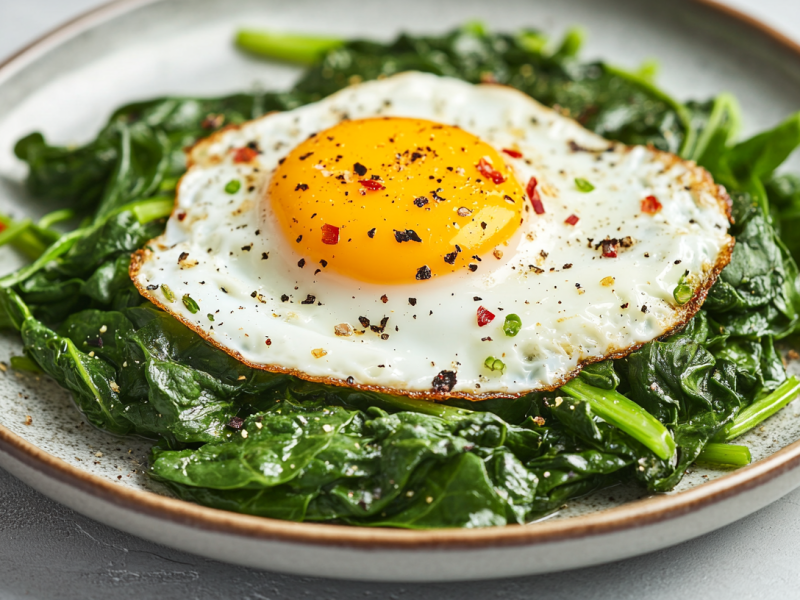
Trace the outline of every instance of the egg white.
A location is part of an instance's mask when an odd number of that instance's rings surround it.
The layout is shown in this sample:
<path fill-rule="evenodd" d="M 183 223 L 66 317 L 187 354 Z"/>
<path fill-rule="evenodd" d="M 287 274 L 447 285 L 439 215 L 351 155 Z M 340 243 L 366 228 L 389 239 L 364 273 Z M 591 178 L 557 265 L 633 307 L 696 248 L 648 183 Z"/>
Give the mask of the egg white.
<path fill-rule="evenodd" d="M 728 262 L 733 240 L 729 235 L 726 196 L 705 171 L 664 152 L 609 142 L 518 91 L 495 85 L 473 85 L 460 81 L 414 72 L 347 88 L 319 102 L 289 112 L 272 114 L 221 132 L 198 144 L 190 153 L 190 168 L 179 184 L 174 211 L 163 234 L 134 256 L 130 276 L 143 294 L 222 349 L 252 366 L 314 380 L 420 396 L 511 397 L 534 390 L 553 389 L 575 374 L 583 364 L 625 354 L 681 325 L 696 312 L 719 271 Z M 538 216 L 528 205 L 519 232 L 496 254 L 482 255 L 477 272 L 455 273 L 407 285 L 372 285 L 329 272 L 315 264 L 297 265 L 303 257 L 293 249 L 261 200 L 279 160 L 304 139 L 343 120 L 379 116 L 417 117 L 461 127 L 497 148 L 518 147 L 523 158 L 505 157 L 523 186 L 535 175 L 546 212 Z M 234 164 L 231 151 L 256 141 L 262 153 L 250 164 Z M 680 307 L 672 295 L 684 274 L 696 292 L 692 301 Z M 618 246 L 618 258 L 603 258 L 599 241 L 630 238 L 630 247 Z M 504 335 L 503 320 L 510 312 L 519 316 L 523 327 L 515 338 Z M 434 389 L 433 379 L 443 370 L 456 373 L 453 389 Z M 664 207 L 656 215 L 643 214 L 640 203 L 647 195 L 655 195 Z M 481 305 L 497 316 L 485 327 L 477 326 L 476 311 Z M 359 316 L 375 324 L 389 317 L 383 333 L 361 327 Z M 491 371 L 484 363 L 489 355 L 503 360 L 505 371 Z M 588 179 L 596 188 L 587 194 L 577 189 L 574 179 Z M 241 180 L 241 190 L 231 195 L 223 190 L 231 179 Z M 193 314 L 180 299 L 187 293 L 200 309 Z M 354 335 L 336 335 L 335 326 L 348 323 Z M 168 302 L 160 286 L 167 283 L 177 300 Z M 572 214 L 580 218 L 575 226 L 564 222 Z"/>

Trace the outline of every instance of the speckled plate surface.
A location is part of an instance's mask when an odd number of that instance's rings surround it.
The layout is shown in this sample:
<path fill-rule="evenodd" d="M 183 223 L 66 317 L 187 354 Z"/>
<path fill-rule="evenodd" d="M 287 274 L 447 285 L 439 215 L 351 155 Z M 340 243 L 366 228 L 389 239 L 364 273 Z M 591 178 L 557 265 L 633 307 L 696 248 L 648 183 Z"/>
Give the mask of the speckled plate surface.
<path fill-rule="evenodd" d="M 768 127 L 800 106 L 800 50 L 773 32 L 706 3 L 678 2 L 667 5 L 635 0 L 572 0 L 556 3 L 539 0 L 496 0 L 493 4 L 471 0 L 383 2 L 304 0 L 293 2 L 242 0 L 234 5 L 223 0 L 121 0 L 69 24 L 0 66 L 0 210 L 17 215 L 37 213 L 20 184 L 26 173 L 11 151 L 16 138 L 37 129 L 57 143 L 79 143 L 91 139 L 116 105 L 162 94 L 221 94 L 254 87 L 287 88 L 299 71 L 287 66 L 253 60 L 237 53 L 229 43 L 237 25 L 248 25 L 349 36 L 391 37 L 401 29 L 438 33 L 471 18 L 480 18 L 494 28 L 537 27 L 557 37 L 567 26 L 582 24 L 590 34 L 584 56 L 602 58 L 632 68 L 645 59 L 657 58 L 662 66 L 661 84 L 679 97 L 705 98 L 726 89 L 740 98 L 745 116 L 745 134 Z M 700 535 L 754 512 L 800 484 L 800 408 L 796 402 L 741 440 L 751 447 L 755 464 L 731 473 L 693 468 L 673 493 L 645 499 L 637 488 L 618 486 L 571 502 L 547 520 L 525 526 L 475 530 L 415 532 L 279 522 L 203 508 L 175 500 L 145 476 L 148 440 L 115 437 L 92 428 L 81 416 L 68 395 L 50 380 L 8 369 L 9 357 L 21 351 L 16 337 L 0 334 L 0 465 L 43 492 L 77 510 L 113 526 L 171 546 L 246 565 L 321 576 L 394 580 L 472 579 L 533 573 L 585 566 L 654 550 Z M 9 248 L 0 248 L 0 274 L 23 263 Z"/>

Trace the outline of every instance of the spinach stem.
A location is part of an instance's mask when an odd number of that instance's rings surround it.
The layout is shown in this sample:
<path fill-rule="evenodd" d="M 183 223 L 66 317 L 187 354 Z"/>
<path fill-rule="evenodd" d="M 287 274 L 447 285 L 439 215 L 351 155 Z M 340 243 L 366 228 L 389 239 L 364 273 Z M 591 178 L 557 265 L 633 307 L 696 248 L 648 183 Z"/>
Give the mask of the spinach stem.
<path fill-rule="evenodd" d="M 460 408 L 426 400 L 421 400 L 404 396 L 392 396 L 381 394 L 376 404 L 383 404 L 388 407 L 401 411 L 406 411 L 415 412 L 438 417 L 445 419 L 456 419 L 464 417 L 474 412 L 467 409 Z"/>
<path fill-rule="evenodd" d="M 17 234 L 13 235 L 11 239 L 1 243 L 9 243 L 15 248 L 27 256 L 32 259 L 37 259 L 45 250 L 48 245 L 41 241 L 37 236 L 33 227 L 27 227 Z M 3 227 L 2 235 L 15 226 L 16 222 L 8 216 L 0 214 L 0 223 Z"/>
<path fill-rule="evenodd" d="M 750 451 L 747 446 L 729 444 L 725 443 L 707 443 L 701 452 L 697 457 L 697 461 L 705 462 L 723 465 L 740 466 L 745 466 L 750 463 L 752 459 Z"/>
<path fill-rule="evenodd" d="M 74 210 L 70 209 L 61 209 L 49 213 L 43 216 L 37 223 L 38 227 L 44 229 L 49 229 L 54 225 L 75 218 L 76 214 Z"/>
<path fill-rule="evenodd" d="M 587 384 L 576 378 L 561 386 L 560 390 L 574 398 L 587 402 L 595 414 L 610 424 L 615 426 L 643 444 L 661 459 L 667 460 L 675 454 L 675 443 L 671 434 L 663 424 L 636 403 L 614 390 L 605 390 Z"/>
<path fill-rule="evenodd" d="M 50 261 L 67 252 L 77 240 L 86 234 L 87 229 L 79 229 L 62 236 L 42 253 L 34 262 L 12 273 L 0 278 L 0 288 L 9 288 L 24 280 L 42 268 Z"/>
<path fill-rule="evenodd" d="M 244 29 L 238 32 L 234 42 L 242 49 L 257 55 L 280 60 L 308 65 L 317 62 L 329 51 L 343 45 L 343 40 L 336 38 L 289 34 Z"/>
<path fill-rule="evenodd" d="M 777 412 L 794 399 L 800 389 L 800 380 L 796 377 L 792 376 L 771 393 L 750 405 L 739 413 L 734 420 L 732 426 L 724 432 L 724 436 L 721 441 L 730 441 L 740 436 L 755 427 L 763 421 Z"/>

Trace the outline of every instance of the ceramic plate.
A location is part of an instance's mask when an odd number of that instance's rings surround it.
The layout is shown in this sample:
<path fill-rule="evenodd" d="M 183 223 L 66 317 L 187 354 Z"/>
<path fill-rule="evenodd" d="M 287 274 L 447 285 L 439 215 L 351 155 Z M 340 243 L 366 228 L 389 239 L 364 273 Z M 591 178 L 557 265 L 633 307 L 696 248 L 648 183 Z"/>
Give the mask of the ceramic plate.
<path fill-rule="evenodd" d="M 584 58 L 602 58 L 631 69 L 645 59 L 656 58 L 662 66 L 660 84 L 678 97 L 703 99 L 726 89 L 739 97 L 746 119 L 745 134 L 769 127 L 800 107 L 800 48 L 759 24 L 705 2 L 644 3 L 636 0 L 572 0 L 555 3 L 544 0 L 447 1 L 406 0 L 398 4 L 359 0 L 238 0 L 122 0 L 97 10 L 57 30 L 0 66 L 0 211 L 35 215 L 40 205 L 29 202 L 21 184 L 26 171 L 11 153 L 15 139 L 36 129 L 58 144 L 82 143 L 93 137 L 115 106 L 158 95 L 214 95 L 255 88 L 278 89 L 289 87 L 299 72 L 292 67 L 251 59 L 236 52 L 231 45 L 233 31 L 243 25 L 354 37 L 392 38 L 399 31 L 439 33 L 475 17 L 496 29 L 538 28 L 557 38 L 569 25 L 582 25 L 589 33 Z M 209 509 L 173 499 L 144 476 L 148 441 L 105 435 L 84 422 L 68 395 L 49 380 L 7 369 L 9 356 L 21 352 L 15 335 L 0 336 L 0 465 L 39 490 L 74 509 L 110 525 L 166 545 L 239 564 L 316 576 L 410 581 L 470 579 L 518 575 L 580 567 L 651 551 L 695 537 L 752 513 L 800 484 L 800 407 L 791 405 L 742 440 L 752 448 L 755 464 L 731 473 L 692 468 L 675 492 L 646 499 L 638 489 L 617 486 L 569 503 L 551 518 L 524 526 L 470 530 L 406 531 L 281 522 Z M 14 269 L 22 262 L 8 247 L 0 249 L 0 274 Z"/>

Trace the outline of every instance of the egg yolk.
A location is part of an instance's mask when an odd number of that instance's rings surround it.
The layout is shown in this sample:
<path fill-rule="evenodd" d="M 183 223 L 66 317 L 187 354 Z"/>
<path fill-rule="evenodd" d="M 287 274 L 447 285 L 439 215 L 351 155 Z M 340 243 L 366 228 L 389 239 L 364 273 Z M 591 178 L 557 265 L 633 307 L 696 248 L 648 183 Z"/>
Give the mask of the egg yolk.
<path fill-rule="evenodd" d="M 266 196 L 287 239 L 304 259 L 360 281 L 376 283 L 404 283 L 423 281 L 459 270 L 480 271 L 482 257 L 510 238 L 520 225 L 525 192 L 495 148 L 459 128 L 419 119 L 387 117 L 345 121 L 313 136 L 294 148 L 275 170 Z"/>

